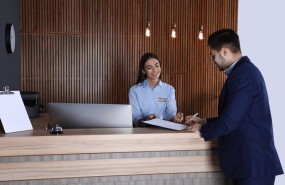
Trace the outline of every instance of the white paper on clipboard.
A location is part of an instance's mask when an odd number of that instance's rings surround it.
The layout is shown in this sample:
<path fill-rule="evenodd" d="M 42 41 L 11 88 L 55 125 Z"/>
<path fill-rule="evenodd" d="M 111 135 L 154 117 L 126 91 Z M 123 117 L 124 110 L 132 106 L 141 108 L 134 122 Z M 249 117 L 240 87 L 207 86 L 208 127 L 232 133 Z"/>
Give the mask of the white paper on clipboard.
<path fill-rule="evenodd" d="M 179 124 L 172 122 L 164 120 L 158 119 L 150 119 L 152 120 L 142 121 L 145 123 L 152 125 L 161 127 L 170 129 L 175 130 L 183 130 L 187 128 L 188 127 L 187 125 Z"/>
<path fill-rule="evenodd" d="M 12 91 L 10 91 L 15 93 L 13 94 L 0 94 L 0 117 L 5 133 L 17 132 L 19 131 L 32 130 L 33 128 L 27 113 L 22 99 L 19 91 Z"/>

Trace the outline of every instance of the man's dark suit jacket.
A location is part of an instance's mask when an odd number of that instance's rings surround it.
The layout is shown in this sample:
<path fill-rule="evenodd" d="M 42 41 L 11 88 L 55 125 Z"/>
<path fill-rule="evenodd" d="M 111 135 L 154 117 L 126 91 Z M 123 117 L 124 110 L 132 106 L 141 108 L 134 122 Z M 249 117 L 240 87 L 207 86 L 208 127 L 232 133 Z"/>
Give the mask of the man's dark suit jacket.
<path fill-rule="evenodd" d="M 272 177 L 283 173 L 283 171 L 274 144 L 272 122 L 267 92 L 264 80 L 259 70 L 251 62 L 248 57 L 242 57 L 236 64 L 227 79 L 222 89 L 219 101 L 218 112 L 218 117 L 206 119 L 207 123 L 202 126 L 200 131 L 206 142 L 218 137 L 218 146 L 220 166 L 225 175 L 231 178 L 242 178 L 267 176 Z"/>

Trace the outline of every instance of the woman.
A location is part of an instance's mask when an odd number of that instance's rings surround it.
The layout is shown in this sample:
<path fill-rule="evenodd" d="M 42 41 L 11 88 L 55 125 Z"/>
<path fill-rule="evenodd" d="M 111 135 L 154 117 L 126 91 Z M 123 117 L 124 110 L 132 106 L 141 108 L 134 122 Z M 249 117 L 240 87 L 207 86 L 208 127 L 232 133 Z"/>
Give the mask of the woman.
<path fill-rule="evenodd" d="M 147 53 L 142 56 L 140 61 L 139 68 L 139 72 L 137 82 L 130 88 L 129 93 L 129 100 L 132 107 L 132 114 L 134 126 L 141 127 L 146 125 L 142 121 L 149 119 L 156 118 L 163 119 L 171 121 L 180 123 L 183 119 L 183 113 L 177 113 L 177 109 L 175 97 L 175 89 L 170 85 L 161 81 L 161 71 L 160 60 L 155 54 L 151 53 Z"/>

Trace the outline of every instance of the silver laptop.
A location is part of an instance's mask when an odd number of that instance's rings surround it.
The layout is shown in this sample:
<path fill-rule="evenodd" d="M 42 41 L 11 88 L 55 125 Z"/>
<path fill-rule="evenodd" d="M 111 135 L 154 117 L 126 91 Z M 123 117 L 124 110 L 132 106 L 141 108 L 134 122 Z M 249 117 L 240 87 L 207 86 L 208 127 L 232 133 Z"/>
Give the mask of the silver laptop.
<path fill-rule="evenodd" d="M 50 116 L 50 120 L 49 129 L 57 124 L 64 129 L 75 128 L 129 128 L 133 127 L 132 120 L 132 114 L 131 105 L 117 104 L 90 104 L 68 103 L 48 103 L 48 111 Z"/>

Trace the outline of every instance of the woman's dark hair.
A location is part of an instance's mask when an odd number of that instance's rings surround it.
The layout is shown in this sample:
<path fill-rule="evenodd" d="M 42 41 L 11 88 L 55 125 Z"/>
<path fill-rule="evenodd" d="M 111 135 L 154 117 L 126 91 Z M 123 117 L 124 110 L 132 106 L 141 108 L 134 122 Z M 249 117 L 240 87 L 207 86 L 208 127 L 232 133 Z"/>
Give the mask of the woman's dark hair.
<path fill-rule="evenodd" d="M 218 51 L 219 51 L 224 47 L 228 48 L 230 51 L 234 53 L 241 52 L 239 37 L 235 32 L 234 30 L 230 29 L 221 29 L 223 30 L 219 30 L 211 34 L 208 39 L 208 45 L 209 45 L 211 49 Z"/>
<path fill-rule="evenodd" d="M 144 67 L 145 63 L 150 59 L 154 58 L 154 59 L 158 60 L 161 65 L 160 59 L 155 54 L 151 53 L 146 53 L 141 57 L 139 65 L 139 69 L 137 81 L 135 84 L 138 84 L 144 81 L 147 77 L 148 76 L 141 71 L 145 68 Z M 158 77 L 161 78 L 161 75 Z"/>

